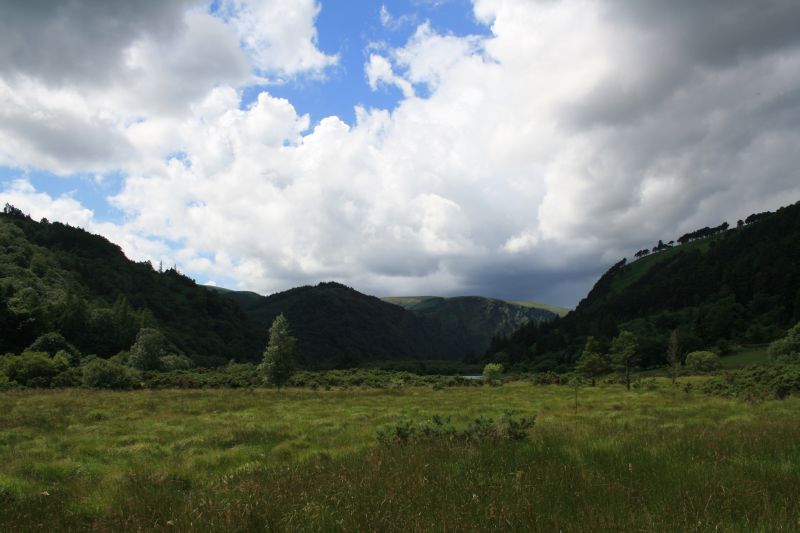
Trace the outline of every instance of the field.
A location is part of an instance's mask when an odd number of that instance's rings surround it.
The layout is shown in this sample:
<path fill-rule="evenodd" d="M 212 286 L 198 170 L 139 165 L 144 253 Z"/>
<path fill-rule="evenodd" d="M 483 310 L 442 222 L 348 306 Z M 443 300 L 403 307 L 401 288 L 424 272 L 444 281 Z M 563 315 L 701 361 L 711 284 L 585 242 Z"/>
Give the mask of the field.
<path fill-rule="evenodd" d="M 391 531 L 451 530 L 572 531 L 788 531 L 800 529 L 800 399 L 748 403 L 699 394 L 686 378 L 677 388 L 663 380 L 631 393 L 616 385 L 580 388 L 576 407 L 574 389 L 562 386 L 535 386 L 521 381 L 497 387 L 306 390 L 206 390 L 106 392 L 75 390 L 0 393 L 0 531 L 57 530 L 135 531 L 362 530 Z M 401 419 L 422 421 L 437 413 L 462 426 L 478 416 L 500 418 L 507 409 L 519 416 L 537 414 L 537 423 L 526 440 L 489 439 L 465 442 L 434 438 L 405 445 L 380 445 L 374 436 L 379 429 L 396 427 Z"/>

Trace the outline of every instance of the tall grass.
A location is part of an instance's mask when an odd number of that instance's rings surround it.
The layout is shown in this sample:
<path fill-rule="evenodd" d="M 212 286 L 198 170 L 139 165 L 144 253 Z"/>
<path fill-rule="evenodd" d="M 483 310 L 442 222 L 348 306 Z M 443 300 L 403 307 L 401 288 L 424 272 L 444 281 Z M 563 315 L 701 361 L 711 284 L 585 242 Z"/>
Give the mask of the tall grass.
<path fill-rule="evenodd" d="M 753 404 L 685 392 L 662 383 L 659 389 L 627 393 L 620 385 L 581 389 L 576 412 L 571 388 L 520 383 L 494 388 L 321 391 L 173 391 L 110 393 L 79 391 L 7 393 L 0 397 L 0 530 L 167 530 L 171 531 L 326 530 L 417 531 L 421 530 L 664 531 L 788 531 L 800 529 L 800 422 L 798 398 Z M 481 415 L 497 417 L 509 409 L 523 415 L 539 414 L 530 438 L 522 442 L 471 443 L 430 440 L 411 446 L 376 446 L 375 432 L 402 419 L 423 420 L 437 413 L 464 422 Z"/>

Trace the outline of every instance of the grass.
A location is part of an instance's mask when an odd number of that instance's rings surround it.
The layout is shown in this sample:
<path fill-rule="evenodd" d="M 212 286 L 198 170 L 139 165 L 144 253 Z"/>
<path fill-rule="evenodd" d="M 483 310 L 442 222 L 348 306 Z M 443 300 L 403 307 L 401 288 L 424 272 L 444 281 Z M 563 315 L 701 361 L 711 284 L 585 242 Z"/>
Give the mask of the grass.
<path fill-rule="evenodd" d="M 755 364 L 768 364 L 772 363 L 766 346 L 759 348 L 748 348 L 736 351 L 736 352 L 721 358 L 723 368 L 728 369 L 735 369 L 744 367 Z"/>
<path fill-rule="evenodd" d="M 611 291 L 617 293 L 639 281 L 654 265 L 667 260 L 679 254 L 694 250 L 698 250 L 703 253 L 707 252 L 710 248 L 713 242 L 721 240 L 727 233 L 724 232 L 719 234 L 699 239 L 683 244 L 677 244 L 673 247 L 662 250 L 634 260 L 626 264 L 621 275 L 615 277 Z"/>
<path fill-rule="evenodd" d="M 800 414 L 800 399 L 747 403 L 689 392 L 660 380 L 656 389 L 627 392 L 619 385 L 581 388 L 576 410 L 572 388 L 514 383 L 500 387 L 408 388 L 389 390 L 238 390 L 98 392 L 76 390 L 11 392 L 0 395 L 0 530 L 167 530 L 171 531 L 340 530 L 419 531 L 423 530 L 662 531 L 787 531 L 800 529 Z M 394 426 L 400 419 L 423 420 L 440 413 L 459 425 L 481 415 L 497 417 L 509 409 L 521 416 L 537 414 L 537 424 L 527 441 L 467 445 L 446 441 L 410 446 L 376 445 L 376 430 Z"/>

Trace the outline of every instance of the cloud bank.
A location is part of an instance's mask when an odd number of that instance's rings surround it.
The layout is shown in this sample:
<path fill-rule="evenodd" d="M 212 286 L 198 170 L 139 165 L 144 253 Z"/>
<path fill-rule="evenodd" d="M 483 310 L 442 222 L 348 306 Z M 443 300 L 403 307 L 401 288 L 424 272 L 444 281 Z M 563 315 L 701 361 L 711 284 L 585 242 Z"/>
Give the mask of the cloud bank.
<path fill-rule="evenodd" d="M 313 124 L 288 101 L 263 90 L 249 106 L 242 106 L 242 86 L 303 76 L 321 80 L 337 57 L 318 49 L 314 20 L 322 6 L 312 1 L 268 0 L 250 3 L 230 0 L 213 13 L 194 2 L 154 2 L 134 12 L 107 2 L 37 12 L 21 8 L 0 25 L 0 164 L 60 173 L 122 171 L 123 188 L 107 200 L 126 214 L 124 224 L 101 223 L 71 198 L 52 198 L 17 180 L 0 195 L 39 216 L 74 220 L 117 240 L 133 257 L 175 262 L 201 279 L 232 279 L 241 287 L 265 293 L 332 278 L 374 294 L 481 294 L 573 305 L 607 265 L 656 240 L 800 199 L 800 32 L 800 5 L 790 1 L 635 2 L 474 0 L 474 16 L 491 30 L 489 37 L 461 36 L 439 32 L 423 22 L 403 47 L 369 52 L 363 80 L 376 90 L 396 85 L 405 97 L 393 110 L 358 108 L 354 125 L 332 116 Z M 26 26 L 40 33 L 41 43 L 20 56 Z M 86 24 L 94 33 L 78 33 Z"/>

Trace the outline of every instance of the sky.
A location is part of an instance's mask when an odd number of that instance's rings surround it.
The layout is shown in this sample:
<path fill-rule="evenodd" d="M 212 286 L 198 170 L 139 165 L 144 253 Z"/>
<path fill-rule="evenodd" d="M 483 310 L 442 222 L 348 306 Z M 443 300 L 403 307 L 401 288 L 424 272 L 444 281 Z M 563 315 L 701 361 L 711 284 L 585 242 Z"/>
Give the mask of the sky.
<path fill-rule="evenodd" d="M 660 240 L 800 201 L 800 1 L 787 0 L 397 0 L 382 2 L 331 0 L 92 0 L 19 2 L 0 0 L 0 204 L 11 203 L 37 219 L 45 217 L 85 228 L 119 244 L 131 259 L 173 266 L 200 282 L 266 294 L 333 279 L 373 295 L 480 295 L 574 306 L 610 265 Z"/>

